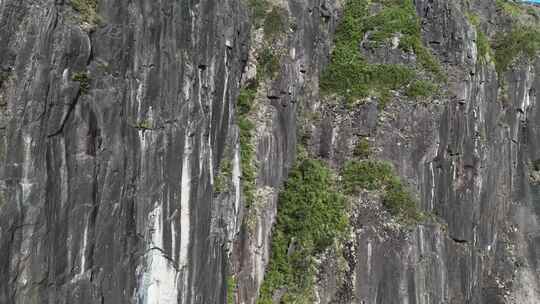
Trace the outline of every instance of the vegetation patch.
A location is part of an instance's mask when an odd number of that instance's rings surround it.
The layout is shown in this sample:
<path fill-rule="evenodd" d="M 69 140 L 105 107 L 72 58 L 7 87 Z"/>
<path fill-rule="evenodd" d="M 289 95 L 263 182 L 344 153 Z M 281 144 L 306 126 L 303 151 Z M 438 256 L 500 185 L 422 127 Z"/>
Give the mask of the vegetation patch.
<path fill-rule="evenodd" d="M 255 128 L 255 124 L 251 120 L 250 115 L 253 111 L 255 100 L 260 83 L 266 79 L 273 79 L 279 71 L 280 67 L 280 56 L 269 41 L 265 41 L 260 49 L 257 50 L 258 55 L 256 59 L 257 65 L 257 71 L 255 79 L 250 79 L 247 83 L 240 91 L 238 98 L 236 110 L 237 112 L 237 122 L 239 129 L 240 153 L 240 158 L 242 173 L 242 190 L 246 208 L 250 208 L 254 204 L 255 197 L 257 170 L 255 151 L 252 132 Z M 286 13 L 280 7 L 273 7 L 267 0 L 248 0 L 248 4 L 251 10 L 253 23 L 256 28 L 263 26 L 264 33 L 266 38 L 274 39 L 286 30 L 288 23 L 285 17 Z"/>
<path fill-rule="evenodd" d="M 275 7 L 265 16 L 264 22 L 264 33 L 266 38 L 275 38 L 281 34 L 284 33 L 288 26 L 287 14 L 281 8 Z"/>
<path fill-rule="evenodd" d="M 252 130 L 256 127 L 250 119 L 249 115 L 252 110 L 257 90 L 257 84 L 253 83 L 241 89 L 238 99 L 237 108 L 237 122 L 239 129 L 240 155 L 240 159 L 242 174 L 242 187 L 245 205 L 247 209 L 252 206 L 255 198 L 256 180 L 257 173 L 255 163 L 255 148 L 253 144 L 253 137 Z"/>
<path fill-rule="evenodd" d="M 248 0 L 248 5 L 251 11 L 253 21 L 255 26 L 257 27 L 261 26 L 264 20 L 268 10 L 270 9 L 270 5 L 268 1 L 266 0 Z"/>
<path fill-rule="evenodd" d="M 514 18 L 518 18 L 522 13 L 523 11 L 522 7 L 514 2 L 513 2 L 506 0 L 496 0 L 495 2 L 498 9 L 503 11 L 506 14 Z"/>
<path fill-rule="evenodd" d="M 477 29 L 477 38 L 476 43 L 477 47 L 478 55 L 482 63 L 488 63 L 493 56 L 492 51 L 489 40 L 486 34 L 478 28 Z"/>
<path fill-rule="evenodd" d="M 392 215 L 396 216 L 402 220 L 413 223 L 421 220 L 423 216 L 421 212 L 417 209 L 415 201 L 410 193 L 402 183 L 399 177 L 395 175 L 393 168 L 389 163 L 381 161 L 371 160 L 354 160 L 346 163 L 342 172 L 342 183 L 346 194 L 351 195 L 358 194 L 361 190 L 378 191 L 382 192 L 383 204 Z"/>
<path fill-rule="evenodd" d="M 98 0 L 71 0 L 70 2 L 74 10 L 79 12 L 82 21 L 91 24 L 100 24 L 101 19 L 97 13 Z"/>
<path fill-rule="evenodd" d="M 335 46 L 330 63 L 321 76 L 320 87 L 323 94 L 330 94 L 335 93 L 344 97 L 350 102 L 369 96 L 388 97 L 388 91 L 403 89 L 416 80 L 420 79 L 422 70 L 438 81 L 443 81 L 445 77 L 439 62 L 422 43 L 420 32 L 420 27 L 413 2 L 409 0 L 384 0 L 374 1 L 383 5 L 382 11 L 372 16 L 369 15 L 369 2 L 361 0 L 348 0 L 345 5 L 344 15 L 336 33 Z M 367 32 L 371 41 L 378 44 L 389 43 L 390 39 L 396 35 L 400 37 L 399 47 L 405 51 L 411 51 L 415 53 L 420 66 L 416 69 L 401 64 L 370 64 L 362 56 L 359 50 L 359 45 Z"/>
<path fill-rule="evenodd" d="M 13 77 L 13 75 L 11 71 L 0 71 L 0 89 L 3 85 L 3 84 L 8 82 L 11 77 Z"/>
<path fill-rule="evenodd" d="M 142 130 L 148 130 L 152 129 L 152 125 L 151 122 L 145 119 L 144 120 L 138 121 L 135 125 L 134 127 L 137 129 Z"/>
<path fill-rule="evenodd" d="M 214 182 L 214 191 L 217 193 L 223 193 L 228 191 L 230 187 L 230 183 L 232 176 L 232 163 L 230 159 L 224 157 L 220 163 L 219 168 L 218 174 L 216 176 Z"/>
<path fill-rule="evenodd" d="M 522 5 L 514 1 L 502 0 L 496 0 L 496 5 L 499 10 L 510 19 L 511 30 L 497 33 L 491 42 L 491 47 L 494 51 L 493 55 L 497 72 L 500 74 L 506 71 L 518 57 L 524 57 L 531 59 L 540 53 L 540 16 L 533 8 Z"/>
<path fill-rule="evenodd" d="M 495 53 L 495 60 L 497 72 L 500 73 L 506 71 L 508 68 L 516 58 L 522 55 L 532 60 L 537 55 L 540 50 L 540 29 L 539 27 L 516 24 L 515 23 L 511 31 L 506 33 L 502 33 L 496 36 L 493 46 Z"/>
<path fill-rule="evenodd" d="M 370 144 L 367 138 L 361 138 L 357 143 L 353 151 L 353 156 L 356 157 L 363 159 L 368 158 L 371 154 L 371 149 Z"/>
<path fill-rule="evenodd" d="M 413 98 L 426 97 L 432 96 L 438 89 L 438 88 L 433 82 L 425 80 L 416 80 L 413 82 L 406 88 L 405 93 L 408 96 Z"/>
<path fill-rule="evenodd" d="M 229 275 L 226 282 L 227 284 L 227 304 L 235 304 L 234 297 L 235 290 L 237 289 L 237 283 L 235 278 L 233 275 Z"/>
<path fill-rule="evenodd" d="M 486 64 L 490 61 L 493 56 L 491 47 L 489 39 L 486 34 L 482 31 L 481 26 L 481 21 L 479 16 L 470 12 L 469 11 L 466 15 L 469 21 L 474 27 L 476 31 L 476 44 L 478 55 L 480 62 Z"/>
<path fill-rule="evenodd" d="M 284 292 L 280 303 L 313 303 L 312 290 L 315 272 L 313 259 L 316 255 L 321 253 L 346 231 L 347 221 L 344 196 L 337 190 L 335 177 L 330 169 L 321 161 L 309 159 L 305 159 L 292 170 L 283 190 L 280 194 L 277 218 L 273 233 L 271 257 L 257 304 L 273 304 L 272 297 L 276 291 Z"/>
<path fill-rule="evenodd" d="M 258 76 L 264 76 L 270 79 L 273 79 L 279 71 L 280 67 L 280 63 L 279 58 L 275 53 L 273 49 L 269 47 L 265 47 L 260 53 L 258 57 Z"/>
<path fill-rule="evenodd" d="M 537 159 L 532 162 L 532 166 L 535 172 L 536 171 L 540 171 L 540 159 Z"/>
<path fill-rule="evenodd" d="M 84 95 L 88 93 L 90 88 L 90 79 L 87 72 L 78 72 L 73 75 L 72 78 L 73 81 L 79 82 L 80 90 L 81 94 Z"/>

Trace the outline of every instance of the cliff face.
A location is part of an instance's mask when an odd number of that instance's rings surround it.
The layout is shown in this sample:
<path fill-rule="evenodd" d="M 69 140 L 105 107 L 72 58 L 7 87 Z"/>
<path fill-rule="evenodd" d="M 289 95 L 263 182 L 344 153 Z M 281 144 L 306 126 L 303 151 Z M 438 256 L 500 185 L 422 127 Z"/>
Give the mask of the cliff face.
<path fill-rule="evenodd" d="M 247 12 L 238 1 L 203 2 L 145 1 L 99 1 L 96 9 L 86 2 L 42 1 L 1 1 L 0 6 L 1 18 L 2 118 L 2 194 L 0 240 L 1 254 L 0 303 L 177 303 L 219 303 L 224 301 L 225 232 L 220 215 L 232 207 L 212 199 L 212 170 L 223 154 L 233 122 L 233 106 L 247 53 L 247 34 L 249 27 Z"/>
<path fill-rule="evenodd" d="M 321 94 L 319 88 L 325 69 L 332 64 L 335 37 L 348 6 L 346 1 L 308 0 L 237 1 L 0 0 L 0 303 L 257 303 L 272 254 L 272 228 L 276 220 L 279 191 L 299 157 L 321 158 L 338 176 L 349 159 L 358 158 L 357 143 L 367 140 L 370 159 L 388 161 L 424 216 L 407 224 L 389 210 L 382 193 L 366 189 L 347 195 L 349 228 L 343 237 L 314 256 L 313 294 L 302 303 L 520 303 L 539 303 L 540 217 L 540 69 L 538 8 L 517 6 L 508 2 L 425 0 L 411 1 L 420 28 L 421 42 L 439 63 L 445 78 L 418 97 L 406 92 L 413 83 L 346 102 L 341 94 Z M 410 50 L 396 46 L 406 37 L 395 32 L 381 44 L 371 43 L 369 30 L 354 46 L 368 63 L 416 67 L 422 63 L 419 46 Z M 368 4 L 368 15 L 377 16 L 390 1 Z M 277 303 L 291 288 L 280 286 L 270 296 Z M 506 39 L 518 46 L 529 44 L 504 51 Z M 513 41 L 522 27 L 528 31 Z M 287 250 L 294 253 L 294 239 Z"/>

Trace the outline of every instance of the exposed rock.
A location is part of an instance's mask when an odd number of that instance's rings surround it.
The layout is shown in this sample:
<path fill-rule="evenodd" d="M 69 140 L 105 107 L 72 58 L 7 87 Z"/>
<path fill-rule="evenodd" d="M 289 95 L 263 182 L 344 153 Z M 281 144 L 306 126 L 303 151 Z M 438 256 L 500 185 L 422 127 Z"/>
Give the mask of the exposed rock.
<path fill-rule="evenodd" d="M 378 193 L 364 192 L 351 200 L 350 235 L 316 257 L 318 268 L 314 290 L 317 303 L 528 304 L 540 303 L 540 222 L 540 175 L 538 165 L 540 157 L 540 56 L 521 56 L 502 74 L 491 61 L 482 60 L 478 49 L 479 29 L 471 22 L 469 12 L 477 14 L 483 31 L 491 38 L 511 27 L 511 19 L 491 1 L 414 0 L 422 31 L 422 41 L 442 63 L 447 80 L 437 96 L 418 101 L 397 90 L 391 92 L 387 106 L 381 107 L 379 97 L 368 97 L 348 107 L 339 96 L 319 96 L 319 78 L 330 59 L 335 30 L 341 15 L 343 1 L 315 0 L 268 1 L 279 8 L 288 22 L 284 32 L 270 45 L 279 57 L 276 74 L 261 78 L 249 118 L 254 123 L 253 136 L 257 177 L 254 205 L 247 208 L 243 198 L 240 136 L 235 105 L 241 88 L 258 76 L 259 54 L 265 43 L 264 29 L 250 19 L 249 1 L 226 0 L 134 1 L 98 0 L 95 11 L 76 10 L 72 0 L 0 0 L 0 304 L 226 303 L 228 276 L 235 277 L 233 302 L 255 304 L 271 252 L 272 227 L 276 220 L 279 190 L 296 158 L 298 143 L 337 170 L 351 157 L 359 138 L 369 138 L 373 158 L 390 161 L 417 199 L 419 208 L 429 216 L 417 223 L 406 225 L 386 211 Z M 357 46 L 368 62 L 416 65 L 415 54 L 399 48 L 401 34 L 394 34 L 387 44 L 371 44 L 369 32 Z M 214 191 L 223 158 L 232 164 L 224 191 Z M 537 22 L 532 15 L 519 17 L 526 22 Z M 370 9 L 373 15 L 383 8 L 374 4 Z M 274 296 L 279 302 L 283 289 Z"/>

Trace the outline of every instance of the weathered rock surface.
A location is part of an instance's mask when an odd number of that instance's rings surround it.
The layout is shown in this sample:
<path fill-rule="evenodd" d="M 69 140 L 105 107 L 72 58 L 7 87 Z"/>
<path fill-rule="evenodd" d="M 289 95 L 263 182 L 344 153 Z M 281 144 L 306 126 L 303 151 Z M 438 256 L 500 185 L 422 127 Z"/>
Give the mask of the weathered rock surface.
<path fill-rule="evenodd" d="M 422 24 L 423 39 L 442 62 L 449 80 L 444 97 L 423 104 L 396 93 L 384 111 L 372 100 L 352 110 L 320 99 L 318 88 L 319 75 L 328 61 L 341 6 L 338 0 L 274 0 L 295 26 L 275 43 L 283 51 L 276 78 L 264 80 L 257 91 L 254 135 L 257 162 L 256 205 L 247 209 L 242 201 L 239 134 L 234 106 L 240 89 L 253 74 L 263 30 L 252 26 L 246 2 L 237 0 L 208 1 L 139 1 L 97 0 L 98 24 L 85 23 L 67 0 L 0 0 L 0 303 L 116 303 L 227 303 L 227 277 L 232 273 L 236 279 L 235 303 L 255 303 L 269 257 L 271 233 L 278 205 L 277 194 L 295 158 L 298 134 L 309 134 L 308 149 L 337 168 L 349 158 L 359 137 L 369 137 L 377 157 L 391 162 L 416 195 L 421 209 L 435 216 L 413 227 L 403 227 L 384 210 L 378 196 L 365 192 L 356 199 L 351 210 L 351 236 L 347 242 L 321 256 L 316 291 L 320 303 L 383 303 L 451 304 L 540 303 L 540 223 L 540 187 L 535 166 L 540 157 L 540 59 L 521 60 L 501 76 L 496 73 L 494 65 L 481 62 L 476 45 L 477 33 L 465 14 L 469 8 L 491 23 L 485 30 L 492 34 L 508 25 L 492 3 L 485 1 L 416 0 L 415 5 Z M 374 62 L 410 62 L 416 59 L 396 51 L 361 49 Z M 233 163 L 229 190 L 219 193 L 214 191 L 220 163 L 226 157 Z"/>

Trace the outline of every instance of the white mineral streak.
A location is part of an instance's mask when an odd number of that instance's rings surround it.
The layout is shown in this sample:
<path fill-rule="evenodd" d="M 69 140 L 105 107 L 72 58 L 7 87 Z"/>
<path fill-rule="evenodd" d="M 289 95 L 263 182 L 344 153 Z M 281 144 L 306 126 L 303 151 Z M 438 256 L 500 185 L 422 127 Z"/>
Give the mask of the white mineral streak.
<path fill-rule="evenodd" d="M 145 277 L 145 284 L 147 288 L 145 304 L 177 304 L 178 293 L 177 282 L 177 272 L 171 260 L 164 255 L 163 248 L 163 216 L 162 205 L 158 204 L 154 210 L 149 215 L 150 220 L 153 224 L 153 229 L 151 232 L 151 241 L 150 250 L 147 259 L 149 266 L 149 270 Z"/>
<path fill-rule="evenodd" d="M 182 295 L 185 295 L 188 290 L 188 258 L 190 239 L 190 203 L 191 181 L 191 170 L 190 163 L 192 148 L 191 138 L 189 136 L 189 131 L 186 131 L 185 138 L 184 154 L 182 167 L 181 184 L 180 213 L 180 225 L 179 266 L 181 273 Z M 182 297 L 182 303 L 186 303 L 186 296 Z"/>

